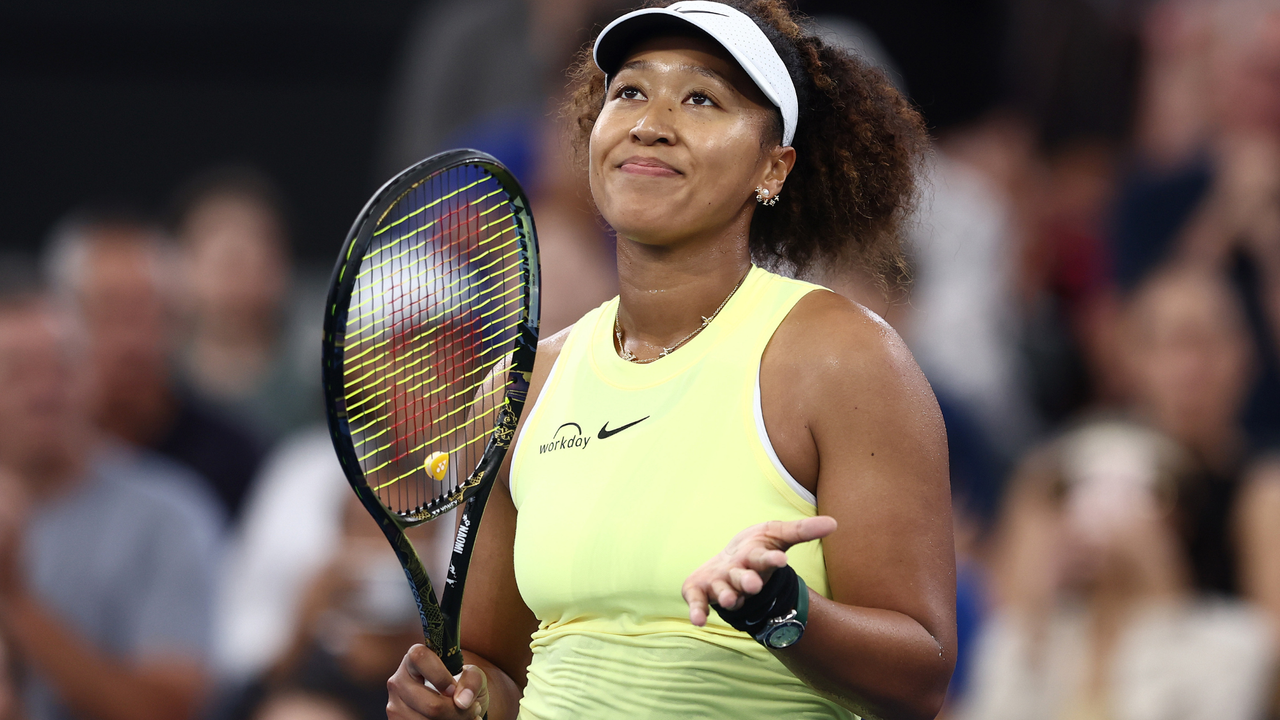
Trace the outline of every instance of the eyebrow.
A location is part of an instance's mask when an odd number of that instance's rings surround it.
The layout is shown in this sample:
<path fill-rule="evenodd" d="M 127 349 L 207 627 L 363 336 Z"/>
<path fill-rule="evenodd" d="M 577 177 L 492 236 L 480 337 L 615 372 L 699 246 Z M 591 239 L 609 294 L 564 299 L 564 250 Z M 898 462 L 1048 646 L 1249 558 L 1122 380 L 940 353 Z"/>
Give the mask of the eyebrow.
<path fill-rule="evenodd" d="M 705 66 L 686 63 L 681 63 L 676 69 L 695 73 L 718 81 L 737 92 L 732 82 L 717 72 Z M 635 70 L 642 71 L 652 69 L 655 64 L 648 60 L 633 60 L 621 66 L 615 76 L 625 70 Z"/>

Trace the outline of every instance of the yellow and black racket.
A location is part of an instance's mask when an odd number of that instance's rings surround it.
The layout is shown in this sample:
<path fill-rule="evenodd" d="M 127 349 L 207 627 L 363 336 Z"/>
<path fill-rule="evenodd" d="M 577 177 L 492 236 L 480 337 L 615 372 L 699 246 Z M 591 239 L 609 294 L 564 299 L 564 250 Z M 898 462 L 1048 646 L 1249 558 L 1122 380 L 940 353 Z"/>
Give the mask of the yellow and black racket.
<path fill-rule="evenodd" d="M 538 338 L 539 272 L 536 236 L 528 201 L 513 175 L 493 157 L 476 150 L 454 150 L 428 158 L 398 175 L 377 192 L 357 218 L 337 261 L 326 308 L 323 347 L 323 379 L 331 438 L 347 478 L 368 511 L 378 521 L 404 567 L 418 605 L 426 640 L 454 676 L 462 670 L 458 620 L 465 579 L 482 511 L 524 406 Z M 445 589 L 438 603 L 422 563 L 404 530 L 450 513 L 463 505 Z"/>

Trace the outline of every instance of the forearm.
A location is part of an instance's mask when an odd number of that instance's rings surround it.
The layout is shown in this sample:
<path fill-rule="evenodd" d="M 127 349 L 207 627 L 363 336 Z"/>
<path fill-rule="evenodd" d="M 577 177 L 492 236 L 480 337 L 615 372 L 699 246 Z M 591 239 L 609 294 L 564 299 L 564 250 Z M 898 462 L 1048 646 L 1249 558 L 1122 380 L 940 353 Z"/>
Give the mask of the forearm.
<path fill-rule="evenodd" d="M 2 618 L 21 656 L 50 683 L 73 715 L 101 720 L 185 720 L 193 715 L 203 689 L 202 677 L 194 663 L 185 667 L 172 666 L 164 672 L 140 672 L 117 659 L 107 656 L 70 631 L 28 596 L 17 596 L 3 603 Z"/>
<path fill-rule="evenodd" d="M 519 705 L 522 695 L 522 689 L 510 675 L 480 655 L 464 650 L 464 662 L 478 667 L 485 673 L 490 702 L 487 716 L 488 720 L 515 720 L 519 711 Z"/>
<path fill-rule="evenodd" d="M 803 638 L 789 649 L 772 651 L 796 676 L 818 691 L 867 718 L 881 718 L 885 720 L 934 718 L 943 703 L 954 664 L 954 648 L 945 647 L 918 622 L 904 614 L 892 611 L 848 606 L 826 599 L 810 589 L 808 622 Z"/>

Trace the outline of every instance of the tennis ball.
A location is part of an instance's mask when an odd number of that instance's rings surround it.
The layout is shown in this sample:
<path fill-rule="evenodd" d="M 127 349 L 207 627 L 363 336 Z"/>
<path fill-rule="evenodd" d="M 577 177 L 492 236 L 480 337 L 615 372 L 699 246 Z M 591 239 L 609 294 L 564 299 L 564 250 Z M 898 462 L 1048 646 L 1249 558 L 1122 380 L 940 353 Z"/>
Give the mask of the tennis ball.
<path fill-rule="evenodd" d="M 425 460 L 424 467 L 427 473 L 437 481 L 441 482 L 445 480 L 448 471 L 449 463 L 449 454 L 442 452 L 433 452 Z"/>

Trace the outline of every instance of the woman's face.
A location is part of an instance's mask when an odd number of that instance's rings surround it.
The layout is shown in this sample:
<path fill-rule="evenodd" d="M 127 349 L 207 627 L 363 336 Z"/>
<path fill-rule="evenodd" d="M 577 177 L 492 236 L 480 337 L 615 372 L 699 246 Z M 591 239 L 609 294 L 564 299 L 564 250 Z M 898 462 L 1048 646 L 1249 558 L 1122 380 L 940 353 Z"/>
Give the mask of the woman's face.
<path fill-rule="evenodd" d="M 674 36 L 653 38 L 636 46 L 610 82 L 602 111 L 593 128 L 590 143 L 590 180 L 593 197 L 602 215 L 621 237 L 649 245 L 672 245 L 686 238 L 716 234 L 740 218 L 749 223 L 757 185 L 778 192 L 795 158 L 793 149 L 779 147 L 773 118 L 777 110 L 723 48 L 709 40 Z"/>

